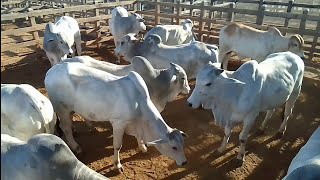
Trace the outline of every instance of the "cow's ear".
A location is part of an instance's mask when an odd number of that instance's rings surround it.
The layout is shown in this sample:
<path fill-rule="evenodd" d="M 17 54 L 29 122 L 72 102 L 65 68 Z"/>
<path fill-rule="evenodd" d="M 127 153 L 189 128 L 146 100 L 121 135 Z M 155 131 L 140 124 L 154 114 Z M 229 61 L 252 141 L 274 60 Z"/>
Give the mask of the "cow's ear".
<path fill-rule="evenodd" d="M 166 143 L 169 141 L 165 139 L 159 139 L 157 140 L 156 140 L 144 143 L 148 146 L 156 145 L 159 144 Z"/>
<path fill-rule="evenodd" d="M 185 138 L 186 138 L 190 137 L 184 132 L 180 130 L 181 135 Z"/>
<path fill-rule="evenodd" d="M 171 69 L 172 67 L 175 71 L 179 71 L 179 69 L 175 63 L 170 62 L 170 63 Z"/>
<path fill-rule="evenodd" d="M 50 32 L 55 33 L 59 33 L 60 31 L 60 30 L 57 26 L 50 22 L 49 23 L 49 28 Z"/>
<path fill-rule="evenodd" d="M 175 76 L 174 74 L 171 78 L 170 83 L 174 82 L 177 78 L 176 74 Z"/>
<path fill-rule="evenodd" d="M 192 30 L 192 25 L 189 23 L 184 23 L 183 25 L 183 29 L 186 31 L 191 32 Z"/>

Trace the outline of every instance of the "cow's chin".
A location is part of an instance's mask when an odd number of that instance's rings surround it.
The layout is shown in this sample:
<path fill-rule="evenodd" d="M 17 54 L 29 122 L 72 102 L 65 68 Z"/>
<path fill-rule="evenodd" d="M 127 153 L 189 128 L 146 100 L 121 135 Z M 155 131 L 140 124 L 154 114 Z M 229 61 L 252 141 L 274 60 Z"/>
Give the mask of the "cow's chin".
<path fill-rule="evenodd" d="M 211 109 L 211 104 L 209 103 L 202 103 L 202 108 L 207 110 L 210 109 Z"/>

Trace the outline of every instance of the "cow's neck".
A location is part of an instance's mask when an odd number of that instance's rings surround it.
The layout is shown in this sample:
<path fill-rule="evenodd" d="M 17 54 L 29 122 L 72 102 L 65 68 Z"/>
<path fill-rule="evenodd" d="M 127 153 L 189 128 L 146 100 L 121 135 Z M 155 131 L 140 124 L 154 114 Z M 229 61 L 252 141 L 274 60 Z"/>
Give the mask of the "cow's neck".
<path fill-rule="evenodd" d="M 142 42 L 138 42 L 134 44 L 133 45 L 128 54 L 124 56 L 126 57 L 125 58 L 129 61 L 135 56 L 142 56 L 143 50 Z"/>
<path fill-rule="evenodd" d="M 147 100 L 150 102 L 146 103 L 146 106 L 150 106 L 142 109 L 146 112 L 143 112 L 143 115 L 144 114 L 142 118 L 142 127 L 143 135 L 142 139 L 146 142 L 152 141 L 155 140 L 162 138 L 165 138 L 168 133 L 171 132 L 171 128 L 166 124 L 159 112 L 153 104 L 152 105 L 149 103 L 152 103 L 151 100 Z"/>
<path fill-rule="evenodd" d="M 283 36 L 281 41 L 278 41 L 274 42 L 272 48 L 273 46 L 272 52 L 270 52 L 270 54 L 278 52 L 281 52 L 288 51 L 288 48 L 290 37 L 286 36 Z"/>

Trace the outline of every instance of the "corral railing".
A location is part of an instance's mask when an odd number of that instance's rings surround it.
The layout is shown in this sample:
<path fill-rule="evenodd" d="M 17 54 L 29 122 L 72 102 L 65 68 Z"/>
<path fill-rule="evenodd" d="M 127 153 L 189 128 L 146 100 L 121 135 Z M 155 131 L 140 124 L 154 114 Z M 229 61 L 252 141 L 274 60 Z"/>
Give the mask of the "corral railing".
<path fill-rule="evenodd" d="M 111 17 L 111 9 L 116 6 L 124 6 L 133 12 L 137 12 L 143 15 L 146 20 L 147 25 L 152 26 L 159 24 L 180 24 L 182 20 L 187 19 L 193 20 L 195 24 L 195 30 L 200 40 L 218 44 L 218 37 L 220 28 L 232 21 L 243 23 L 256 28 L 266 30 L 270 25 L 275 26 L 284 34 L 292 34 L 297 33 L 303 36 L 305 40 L 305 51 L 309 59 L 316 57 L 320 57 L 320 42 L 318 41 L 320 34 L 320 5 L 315 5 L 296 3 L 290 1 L 287 3 L 271 2 L 256 0 L 257 1 L 239 0 L 235 2 L 227 2 L 221 1 L 218 3 L 214 1 L 204 1 L 197 3 L 184 0 L 178 1 L 178 0 L 162 2 L 158 0 L 151 1 L 147 0 L 127 1 L 113 2 L 104 3 L 100 1 L 92 1 L 94 4 L 77 5 L 77 4 L 58 9 L 54 8 L 37 10 L 33 10 L 29 12 L 25 12 L 6 14 L 1 14 L 1 38 L 10 37 L 15 37 L 14 40 L 5 43 L 1 42 L 1 54 L 5 53 L 9 54 L 14 49 L 35 46 L 39 48 L 42 42 L 43 31 L 48 21 L 53 21 L 56 16 L 67 15 L 75 17 L 81 26 L 86 28 L 81 30 L 82 35 L 93 35 L 93 39 L 83 39 L 83 44 L 86 46 L 94 44 L 98 46 L 103 42 L 110 40 L 112 37 L 108 32 L 109 27 L 107 22 Z M 17 62 L 22 58 L 13 54 L 10 58 L 1 60 L 1 66 Z M 13 21 L 21 21 L 23 25 L 13 29 L 3 29 L 3 25 L 9 24 Z M 269 5 L 276 5 L 287 6 L 286 12 L 275 12 L 269 9 Z M 251 8 L 241 8 L 240 3 L 255 3 L 257 9 Z M 301 14 L 291 11 L 293 7 L 303 8 Z M 31 38 L 22 40 L 21 36 L 32 33 Z M 67 2 L 67 0 L 44 0 L 47 2 Z M 76 3 L 83 2 L 83 0 L 69 0 L 69 2 Z M 85 1 L 87 3 L 91 3 L 91 1 Z"/>
<path fill-rule="evenodd" d="M 77 5 L 63 8 L 55 9 L 48 9 L 36 10 L 28 12 L 5 14 L 1 14 L 1 24 L 6 22 L 17 21 L 24 21 L 28 20 L 26 27 L 12 29 L 6 30 L 1 30 L 1 38 L 8 36 L 17 36 L 26 33 L 32 33 L 33 38 L 26 41 L 19 42 L 1 43 L 1 53 L 8 51 L 14 48 L 19 48 L 33 46 L 37 46 L 39 47 L 42 43 L 43 37 L 39 36 L 40 32 L 42 35 L 47 22 L 43 23 L 43 19 L 48 19 L 47 21 L 53 22 L 55 17 L 63 15 L 69 15 L 75 17 L 79 24 L 87 28 L 81 30 L 81 35 L 91 34 L 95 34 L 95 39 L 91 40 L 83 40 L 83 44 L 86 46 L 94 44 L 100 45 L 101 43 L 109 40 L 113 38 L 110 36 L 106 36 L 109 34 L 102 35 L 102 32 L 108 32 L 109 27 L 107 23 L 111 16 L 111 8 L 118 6 L 124 6 L 132 12 L 134 11 L 133 6 L 134 1 L 118 1 L 116 2 L 100 3 L 88 5 Z M 20 57 L 16 57 L 5 60 L 1 60 L 1 66 L 17 62 L 22 58 Z M 90 27 L 89 23 L 93 24 L 94 27 Z M 37 24 L 37 20 L 41 22 Z"/>

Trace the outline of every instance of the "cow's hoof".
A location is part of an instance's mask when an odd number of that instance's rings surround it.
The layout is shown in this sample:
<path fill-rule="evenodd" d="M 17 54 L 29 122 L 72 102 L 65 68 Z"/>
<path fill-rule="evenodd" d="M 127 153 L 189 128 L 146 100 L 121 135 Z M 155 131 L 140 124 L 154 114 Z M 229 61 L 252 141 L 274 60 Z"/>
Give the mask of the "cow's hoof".
<path fill-rule="evenodd" d="M 144 144 L 139 147 L 139 148 L 142 153 L 146 153 L 147 152 L 147 148 Z"/>
<path fill-rule="evenodd" d="M 118 165 L 114 167 L 114 171 L 120 174 L 121 174 L 125 171 L 124 170 L 121 164 Z"/>
<path fill-rule="evenodd" d="M 255 136 L 260 136 L 264 134 L 264 130 L 263 130 L 259 128 L 255 133 Z"/>
<path fill-rule="evenodd" d="M 217 150 L 218 153 L 221 154 L 225 151 L 225 148 L 222 148 L 220 146 Z"/>
<path fill-rule="evenodd" d="M 80 147 L 79 145 L 75 150 L 75 152 L 74 150 L 75 154 L 79 155 L 83 154 L 83 152 L 81 148 Z"/>
<path fill-rule="evenodd" d="M 281 139 L 284 135 L 285 134 L 281 132 L 277 132 L 277 134 L 275 136 L 276 139 Z"/>
<path fill-rule="evenodd" d="M 238 159 L 237 157 L 236 162 L 236 167 L 241 167 L 243 165 L 244 161 L 242 159 Z"/>

